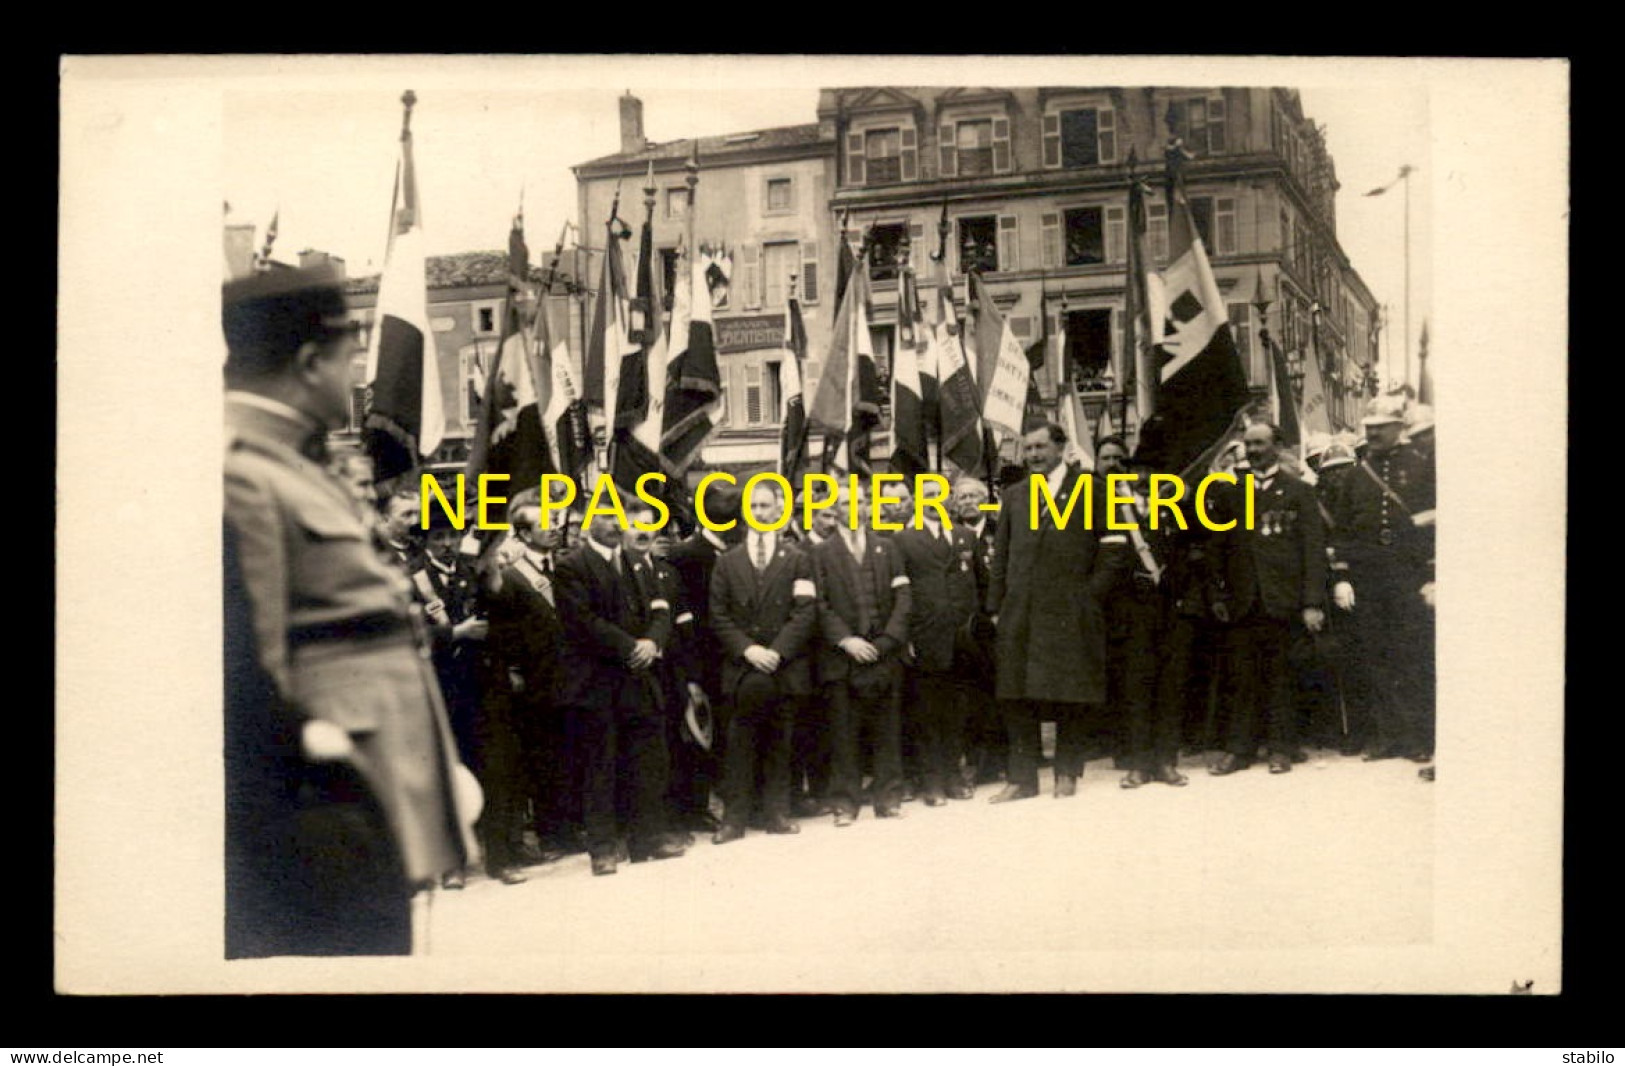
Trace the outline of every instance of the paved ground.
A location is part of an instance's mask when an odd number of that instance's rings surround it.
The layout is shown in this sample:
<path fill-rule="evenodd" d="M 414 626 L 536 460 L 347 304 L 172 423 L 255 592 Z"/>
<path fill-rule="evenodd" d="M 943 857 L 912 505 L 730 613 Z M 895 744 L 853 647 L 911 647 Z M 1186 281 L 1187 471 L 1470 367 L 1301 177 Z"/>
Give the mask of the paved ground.
<path fill-rule="evenodd" d="M 1270 775 L 1262 765 L 1223 779 L 1206 774 L 1199 759 L 1183 760 L 1191 785 L 1123 790 L 1109 760 L 1090 762 L 1075 798 L 1052 799 L 1048 769 L 1038 798 L 991 806 L 992 785 L 979 788 L 975 799 L 933 808 L 909 802 L 902 820 L 877 822 L 867 808 L 854 826 L 837 830 L 828 818 L 803 820 L 799 836 L 770 836 L 752 831 L 744 840 L 718 847 L 702 837 L 682 859 L 622 866 L 614 877 L 591 877 L 585 855 L 530 869 L 528 883 L 508 887 L 479 876 L 462 893 L 439 893 L 430 912 L 431 952 L 436 956 L 547 956 L 560 979 L 615 988 L 628 972 L 652 982 L 723 984 L 764 964 L 764 980 L 818 982 L 819 974 L 847 973 L 861 959 L 956 959 L 947 987 L 998 983 L 997 967 L 1028 952 L 1384 946 L 1423 943 L 1431 936 L 1433 786 L 1418 780 L 1416 765 L 1402 760 L 1369 763 L 1313 751 L 1310 760 L 1287 775 Z"/>

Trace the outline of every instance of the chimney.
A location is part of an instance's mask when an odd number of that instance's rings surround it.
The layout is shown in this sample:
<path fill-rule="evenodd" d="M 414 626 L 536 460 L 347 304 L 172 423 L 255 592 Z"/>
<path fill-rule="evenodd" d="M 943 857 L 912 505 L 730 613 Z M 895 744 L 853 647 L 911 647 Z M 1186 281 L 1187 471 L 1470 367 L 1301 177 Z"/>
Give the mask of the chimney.
<path fill-rule="evenodd" d="M 619 105 L 621 140 L 621 153 L 626 154 L 642 152 L 646 146 L 643 123 L 643 106 L 641 100 L 628 92 L 619 99 Z"/>
<path fill-rule="evenodd" d="M 333 256 L 326 252 L 312 249 L 304 249 L 299 254 L 299 268 L 304 269 L 324 265 L 330 265 L 339 272 L 340 277 L 345 276 L 344 260 L 339 257 Z"/>

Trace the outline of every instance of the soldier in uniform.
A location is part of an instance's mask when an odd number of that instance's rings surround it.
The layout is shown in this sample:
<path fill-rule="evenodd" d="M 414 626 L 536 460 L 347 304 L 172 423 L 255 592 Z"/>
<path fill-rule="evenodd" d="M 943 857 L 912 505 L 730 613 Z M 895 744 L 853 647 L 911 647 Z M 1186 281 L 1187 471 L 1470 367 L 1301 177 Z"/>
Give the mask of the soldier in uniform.
<path fill-rule="evenodd" d="M 1335 604 L 1352 618 L 1360 670 L 1364 671 L 1374 730 L 1365 754 L 1368 759 L 1403 757 L 1426 762 L 1433 749 L 1433 710 L 1427 683 L 1430 632 L 1429 601 L 1432 594 L 1435 488 L 1432 467 L 1400 438 L 1403 427 L 1403 401 L 1395 396 L 1373 399 L 1363 420 L 1367 441 L 1366 451 L 1331 494 L 1328 503 L 1335 524 L 1334 539 L 1338 560 L 1347 564 L 1346 578 L 1334 587 Z"/>
<path fill-rule="evenodd" d="M 488 633 L 488 622 L 480 613 L 483 606 L 474 568 L 457 550 L 462 537 L 444 508 L 432 507 L 422 558 L 410 576 L 413 592 L 429 621 L 433 662 L 462 759 L 477 775 L 485 776 L 485 727 L 482 717 L 483 644 Z M 455 871 L 443 878 L 443 887 L 454 890 L 464 888 L 464 873 Z"/>
<path fill-rule="evenodd" d="M 407 954 L 411 949 L 410 895 L 478 855 L 471 829 L 479 789 L 459 761 L 435 678 L 420 649 L 406 587 L 344 487 L 323 469 L 325 432 L 348 421 L 350 363 L 357 345 L 336 272 L 326 267 L 256 275 L 228 283 L 223 291 L 228 449 L 224 460 L 226 577 L 226 956 Z"/>

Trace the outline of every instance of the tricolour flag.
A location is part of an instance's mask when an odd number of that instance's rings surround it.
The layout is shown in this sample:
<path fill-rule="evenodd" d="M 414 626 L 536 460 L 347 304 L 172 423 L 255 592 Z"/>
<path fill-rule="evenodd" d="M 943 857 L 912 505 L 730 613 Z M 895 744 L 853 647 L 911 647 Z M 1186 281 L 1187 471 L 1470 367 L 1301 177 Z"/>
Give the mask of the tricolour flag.
<path fill-rule="evenodd" d="M 684 254 L 679 263 L 679 272 L 686 270 L 688 278 L 678 277 L 667 349 L 674 353 L 668 360 L 665 383 L 665 403 L 660 451 L 673 476 L 683 474 L 699 457 L 702 447 L 716 430 L 721 401 L 721 377 L 715 349 L 713 321 L 714 288 L 728 285 L 732 262 L 724 256 Z"/>
<path fill-rule="evenodd" d="M 1062 387 L 1058 407 L 1058 420 L 1068 437 L 1063 456 L 1067 464 L 1079 464 L 1086 472 L 1094 469 L 1094 450 L 1086 415 L 1075 387 L 1069 382 Z"/>
<path fill-rule="evenodd" d="M 533 336 L 522 321 L 524 309 L 531 304 L 528 249 L 524 241 L 522 216 L 516 216 L 509 240 L 509 284 L 503 322 L 503 336 L 486 379 L 478 424 L 466 466 L 467 485 L 477 485 L 480 473 L 507 475 L 509 493 L 496 493 L 501 497 L 538 484 L 542 474 L 553 470 L 541 418 L 551 381 L 538 378 Z M 505 507 L 498 505 L 490 514 L 494 521 L 505 521 Z"/>
<path fill-rule="evenodd" d="M 1145 249 L 1147 219 L 1142 182 L 1134 180 L 1129 191 L 1124 326 L 1125 378 L 1124 391 L 1132 393 L 1139 419 L 1142 423 L 1155 413 L 1159 383 L 1158 360 L 1152 348 L 1151 303 L 1147 291 L 1149 262 Z M 1132 169 L 1134 159 L 1132 150 L 1130 164 Z"/>
<path fill-rule="evenodd" d="M 1268 396 L 1272 420 L 1280 431 L 1283 445 L 1296 449 L 1303 442 L 1296 400 L 1292 388 L 1287 364 L 1283 354 L 1278 347 L 1270 343 L 1271 368 Z"/>
<path fill-rule="evenodd" d="M 1160 307 L 1158 340 L 1159 388 L 1153 405 L 1161 424 L 1155 450 L 1144 457 L 1162 470 L 1183 470 L 1233 425 L 1237 413 L 1249 400 L 1247 380 L 1226 314 L 1226 308 L 1193 221 L 1182 185 L 1175 179 L 1170 216 L 1170 265 L 1161 275 L 1160 301 L 1154 292 L 1150 301 L 1154 312 Z"/>
<path fill-rule="evenodd" d="M 982 417 L 985 422 L 1018 437 L 1022 434 L 1031 369 L 1026 353 L 1014 336 L 1009 323 L 999 312 L 978 272 L 969 274 L 972 301 L 977 309 L 980 344 L 987 345 L 991 336 L 998 336 L 996 354 L 990 365 L 985 351 L 980 361 L 987 367 L 983 393 Z"/>
<path fill-rule="evenodd" d="M 955 311 L 952 287 L 945 281 L 939 285 L 936 303 L 936 318 L 932 331 L 933 360 L 939 373 L 940 454 L 967 473 L 980 473 L 984 461 L 984 435 L 980 412 L 980 399 L 962 343 L 963 331 Z"/>
<path fill-rule="evenodd" d="M 662 318 L 661 269 L 652 244 L 652 209 L 642 228 L 637 269 L 637 297 L 630 305 L 628 346 L 620 360 L 616 386 L 609 460 L 610 471 L 616 483 L 630 490 L 643 474 L 661 471 L 660 449 L 665 395 L 667 340 Z"/>
<path fill-rule="evenodd" d="M 809 419 L 825 436 L 823 463 L 825 471 L 862 474 L 870 472 L 868 453 L 869 434 L 878 419 L 880 397 L 866 307 L 868 296 L 867 270 L 861 268 L 861 255 L 841 299 L 829 352 L 821 373 Z"/>
<path fill-rule="evenodd" d="M 928 441 L 940 443 L 940 380 L 931 326 L 926 323 L 918 288 L 918 281 L 912 264 L 907 264 L 901 274 L 899 293 L 899 345 L 910 344 L 915 349 L 920 386 L 921 417 Z"/>
<path fill-rule="evenodd" d="M 539 302 L 532 351 L 535 381 L 549 382 L 541 418 L 553 464 L 557 471 L 576 479 L 580 496 L 585 499 L 590 489 L 586 473 L 594 456 L 587 407 L 583 394 L 580 371 L 569 345 L 569 302 L 550 300 L 544 292 Z"/>
<path fill-rule="evenodd" d="M 807 338 L 798 300 L 792 296 L 788 301 L 782 381 L 785 398 L 785 412 L 781 435 L 780 458 L 778 472 L 794 484 L 804 471 L 807 456 L 808 424 L 805 401 L 803 369 L 807 345 Z"/>
<path fill-rule="evenodd" d="M 930 471 L 931 467 L 923 409 L 920 368 L 921 354 L 912 341 L 915 335 L 912 330 L 907 342 L 900 336 L 894 352 L 892 375 L 892 451 L 890 464 L 893 471 L 905 474 L 912 481 L 917 475 Z"/>
<path fill-rule="evenodd" d="M 1332 431 L 1327 395 L 1320 366 L 1318 344 L 1314 341 L 1318 334 L 1311 324 L 1311 349 L 1304 361 L 1304 378 L 1299 416 L 1301 434 L 1318 432 L 1330 435 Z"/>
<path fill-rule="evenodd" d="M 445 426 L 436 352 L 427 314 L 427 285 L 422 221 L 409 127 L 403 127 L 391 216 L 392 222 L 378 294 L 375 321 L 367 362 L 368 404 L 362 433 L 364 446 L 373 459 L 375 477 L 382 482 L 413 470 L 421 457 L 431 456 L 443 441 Z"/>

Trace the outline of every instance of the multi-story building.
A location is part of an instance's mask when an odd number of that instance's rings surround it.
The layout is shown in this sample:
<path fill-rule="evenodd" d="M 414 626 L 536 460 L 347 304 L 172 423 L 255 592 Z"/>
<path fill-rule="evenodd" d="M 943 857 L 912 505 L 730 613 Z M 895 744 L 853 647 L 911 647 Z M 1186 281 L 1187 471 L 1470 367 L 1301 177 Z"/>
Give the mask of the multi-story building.
<path fill-rule="evenodd" d="M 825 122 L 655 143 L 644 136 L 641 101 L 629 94 L 620 98 L 621 151 L 575 166 L 584 243 L 602 245 L 616 195 L 620 195 L 619 214 L 636 233 L 645 216 L 645 189 L 653 166 L 653 240 L 665 266 L 666 290 L 672 291 L 678 245 L 691 232 L 696 243 L 729 250 L 733 272 L 725 303 L 714 311 L 714 330 L 726 402 L 720 427 L 704 454 L 707 467 L 753 471 L 771 466 L 776 459 L 785 401 L 782 379 L 787 302 L 793 277 L 808 336 L 809 389 L 828 345 L 834 312 L 832 288 L 836 245 L 829 207 L 834 191 L 836 144 L 834 124 Z M 693 156 L 698 164 L 692 220 L 688 217 L 688 163 Z M 636 252 L 636 236 L 625 244 L 628 264 Z M 583 278 L 597 279 L 596 265 Z"/>
<path fill-rule="evenodd" d="M 1276 88 L 1052 87 L 990 88 L 868 88 L 824 89 L 818 108 L 820 127 L 832 127 L 840 150 L 831 208 L 853 230 L 871 230 L 876 353 L 890 352 L 896 317 L 896 257 L 903 239 L 935 249 L 944 207 L 949 220 L 948 263 L 962 294 L 965 270 L 975 266 L 1024 345 L 1065 328 L 1065 358 L 1048 360 L 1040 373 L 1040 394 L 1051 405 L 1063 382 L 1081 386 L 1091 417 L 1108 408 L 1116 425 L 1133 429 L 1138 417 L 1122 388 L 1128 191 L 1132 174 L 1162 188 L 1166 145 L 1173 130 L 1190 156 L 1183 170 L 1195 220 L 1211 259 L 1251 384 L 1261 396 L 1268 388 L 1269 360 L 1258 333 L 1266 324 L 1301 378 L 1301 360 L 1317 349 L 1333 425 L 1352 425 L 1374 360 L 1375 302 L 1337 242 L 1334 195 L 1339 185 L 1320 130 L 1303 114 L 1296 90 Z M 1167 265 L 1167 206 L 1160 194 L 1148 198 L 1148 254 L 1158 267 Z M 1268 323 L 1258 314 L 1268 300 Z"/>

